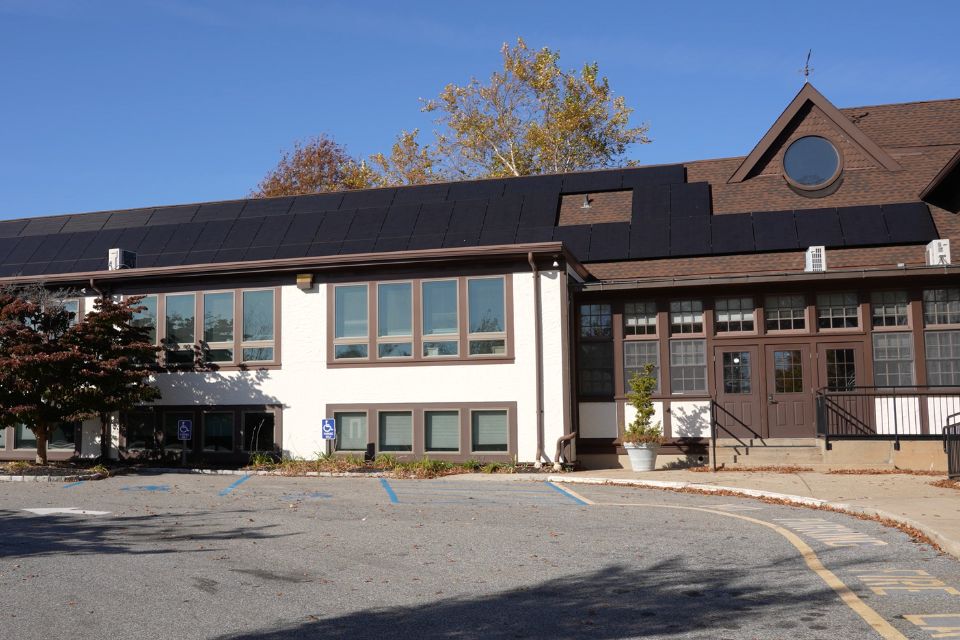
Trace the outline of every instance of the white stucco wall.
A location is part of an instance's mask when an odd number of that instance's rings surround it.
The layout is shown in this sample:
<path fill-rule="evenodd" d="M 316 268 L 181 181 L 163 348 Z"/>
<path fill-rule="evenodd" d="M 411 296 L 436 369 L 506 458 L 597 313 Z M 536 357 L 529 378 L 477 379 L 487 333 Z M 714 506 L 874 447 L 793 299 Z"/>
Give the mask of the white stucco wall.
<path fill-rule="evenodd" d="M 536 453 L 536 383 L 533 303 L 533 278 L 529 272 L 513 274 L 514 344 L 515 362 L 502 364 L 483 364 L 326 368 L 326 322 L 327 288 L 323 283 L 306 292 L 292 285 L 281 288 L 281 369 L 267 371 L 165 374 L 157 381 L 163 395 L 160 405 L 283 404 L 283 450 L 295 457 L 312 457 L 324 447 L 319 432 L 326 405 L 437 402 L 517 402 L 518 460 L 534 461 Z M 555 442 L 564 433 L 563 412 L 562 320 L 563 279 L 554 271 L 541 273 L 543 329 L 545 451 L 552 456 Z"/>

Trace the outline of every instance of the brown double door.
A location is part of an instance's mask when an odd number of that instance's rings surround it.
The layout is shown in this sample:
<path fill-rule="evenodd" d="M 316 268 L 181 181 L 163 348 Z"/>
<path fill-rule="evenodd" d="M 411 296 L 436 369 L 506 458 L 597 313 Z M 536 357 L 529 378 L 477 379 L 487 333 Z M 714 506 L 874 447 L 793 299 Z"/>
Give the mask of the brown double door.
<path fill-rule="evenodd" d="M 850 388 L 862 383 L 862 345 L 858 343 L 824 344 L 796 343 L 797 344 L 727 345 L 716 346 L 714 353 L 718 425 L 725 427 L 719 431 L 720 437 L 736 436 L 751 438 L 813 437 L 815 433 L 814 397 L 816 388 Z"/>

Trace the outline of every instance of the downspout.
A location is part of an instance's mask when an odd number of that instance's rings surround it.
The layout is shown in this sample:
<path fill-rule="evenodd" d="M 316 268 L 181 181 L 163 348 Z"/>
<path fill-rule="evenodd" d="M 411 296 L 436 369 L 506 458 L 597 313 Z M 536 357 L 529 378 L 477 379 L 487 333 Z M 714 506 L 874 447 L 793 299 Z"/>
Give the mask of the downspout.
<path fill-rule="evenodd" d="M 534 286 L 534 319 L 536 374 L 536 401 L 537 423 L 537 445 L 535 467 L 540 468 L 544 460 L 550 462 L 544 452 L 544 403 L 543 380 L 542 312 L 541 289 L 539 277 L 539 271 L 535 261 L 533 252 L 528 252 L 528 262 L 531 268 Z"/>

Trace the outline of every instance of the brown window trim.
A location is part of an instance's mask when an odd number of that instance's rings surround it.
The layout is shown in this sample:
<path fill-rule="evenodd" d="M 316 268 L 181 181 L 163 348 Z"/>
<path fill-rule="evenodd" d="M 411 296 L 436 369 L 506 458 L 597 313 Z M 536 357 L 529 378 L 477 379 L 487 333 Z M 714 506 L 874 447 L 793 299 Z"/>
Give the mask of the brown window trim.
<path fill-rule="evenodd" d="M 757 320 L 757 312 L 758 308 L 756 297 L 752 294 L 745 294 L 741 295 L 733 294 L 728 295 L 715 295 L 712 297 L 710 307 L 713 311 L 712 333 L 715 338 L 720 339 L 748 337 L 759 335 L 759 324 Z M 716 303 L 720 300 L 738 299 L 749 298 L 753 304 L 751 313 L 753 325 L 753 329 L 748 331 L 720 331 L 717 326 L 718 325 Z"/>
<path fill-rule="evenodd" d="M 813 310 L 814 324 L 813 329 L 815 334 L 820 335 L 826 334 L 831 335 L 840 335 L 844 336 L 853 335 L 864 335 L 869 331 L 866 327 L 865 320 L 871 312 L 870 308 L 869 295 L 865 297 L 858 292 L 846 289 L 842 290 L 818 291 L 813 293 Z M 857 317 L 858 327 L 830 328 L 832 327 L 823 328 L 819 327 L 819 311 L 818 296 L 823 295 L 835 295 L 837 294 L 841 295 L 848 294 L 854 294 L 857 298 Z"/>
<path fill-rule="evenodd" d="M 702 338 L 714 330 L 706 325 L 708 321 L 707 312 L 708 307 L 703 297 L 685 297 L 681 298 L 671 298 L 666 301 L 665 308 L 667 316 L 666 339 Z M 699 302 L 701 306 L 700 312 L 701 316 L 701 324 L 702 328 L 700 332 L 682 333 L 674 333 L 672 329 L 672 312 L 670 305 L 674 302 Z M 683 311 L 678 313 L 684 313 Z"/>
<path fill-rule="evenodd" d="M 379 454 L 379 412 L 412 412 L 413 443 L 411 452 L 384 452 L 402 459 L 427 456 L 451 462 L 462 462 L 473 459 L 495 462 L 509 462 L 516 459 L 518 448 L 518 431 L 517 402 L 508 402 L 475 402 L 471 403 L 453 402 L 419 403 L 374 403 L 334 404 L 326 405 L 324 415 L 332 417 L 337 413 L 364 413 L 367 417 L 367 436 L 368 448 L 372 443 L 375 454 Z M 508 447 L 506 452 L 472 452 L 472 411 L 502 410 L 507 412 L 508 430 Z M 459 411 L 460 427 L 460 449 L 457 453 L 425 451 L 425 411 Z M 357 455 L 363 453 L 357 450 L 341 451 L 333 450 L 335 455 Z"/>
<path fill-rule="evenodd" d="M 876 289 L 870 291 L 867 298 L 870 328 L 870 332 L 897 332 L 912 331 L 915 325 L 914 320 L 915 308 L 919 303 L 919 311 L 921 319 L 923 314 L 922 303 L 922 299 L 918 302 L 913 296 L 911 291 L 902 289 Z M 906 298 L 907 310 L 906 308 L 907 322 L 905 325 L 884 326 L 875 326 L 873 320 L 873 295 L 885 293 L 902 293 L 906 293 Z"/>
<path fill-rule="evenodd" d="M 195 455 L 215 457 L 221 456 L 247 456 L 250 452 L 243 449 L 243 416 L 247 413 L 271 413 L 275 414 L 274 429 L 274 439 L 275 451 L 281 451 L 283 443 L 283 407 L 279 404 L 262 404 L 202 406 L 188 405 L 159 405 L 138 407 L 129 412 L 121 412 L 120 421 L 124 425 L 128 413 L 149 413 L 153 415 L 153 430 L 157 447 L 152 449 L 126 449 L 126 435 L 121 431 L 119 443 L 120 451 L 133 457 L 150 452 L 175 452 L 180 450 L 179 442 L 169 448 L 162 440 L 163 419 L 166 414 L 181 413 L 192 415 L 193 425 L 193 437 L 188 448 L 189 455 Z M 234 414 L 234 442 L 232 451 L 222 452 L 203 450 L 203 427 L 205 414 L 229 412 Z"/>
<path fill-rule="evenodd" d="M 327 369 L 348 368 L 465 364 L 494 364 L 513 363 L 515 359 L 513 276 L 509 274 L 455 275 L 448 277 L 382 279 L 365 281 L 331 282 L 326 284 L 327 307 L 326 311 Z M 423 343 L 433 341 L 422 334 L 422 283 L 450 280 L 457 281 L 458 334 L 458 356 L 423 356 Z M 377 334 L 378 298 L 378 284 L 411 283 L 412 291 L 412 357 L 379 358 L 378 344 L 391 341 L 388 337 L 379 338 Z M 488 338 L 481 334 L 469 334 L 468 281 L 472 279 L 486 279 L 501 278 L 504 283 L 504 299 L 505 331 L 501 333 L 491 333 Z M 365 285 L 367 289 L 367 338 L 335 340 L 335 287 Z M 469 355 L 469 344 L 471 337 L 475 340 L 491 340 L 504 339 L 506 353 L 502 355 Z M 336 360 L 334 356 L 336 344 L 366 344 L 368 351 L 367 358 L 346 359 Z"/>
<path fill-rule="evenodd" d="M 811 335 L 814 333 L 812 319 L 815 314 L 814 306 L 811 302 L 809 292 L 788 292 L 786 293 L 776 293 L 763 295 L 762 306 L 757 307 L 762 313 L 763 331 L 762 335 L 777 336 L 798 336 Z M 803 315 L 805 328 L 801 329 L 771 329 L 767 328 L 767 297 L 800 296 L 804 302 L 804 311 Z"/>

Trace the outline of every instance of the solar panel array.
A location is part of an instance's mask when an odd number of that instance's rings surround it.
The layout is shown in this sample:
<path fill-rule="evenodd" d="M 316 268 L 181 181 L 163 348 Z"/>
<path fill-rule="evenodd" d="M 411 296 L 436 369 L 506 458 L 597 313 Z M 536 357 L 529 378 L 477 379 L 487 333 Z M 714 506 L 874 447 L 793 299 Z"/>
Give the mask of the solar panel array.
<path fill-rule="evenodd" d="M 686 183 L 683 165 L 416 186 L 58 216 L 0 222 L 0 276 L 32 276 L 105 270 L 109 248 L 120 248 L 138 253 L 137 267 L 153 267 L 414 250 L 560 241 L 580 260 L 587 262 L 729 254 L 798 249 L 813 245 L 849 247 L 926 242 L 939 237 L 927 206 L 921 202 L 877 206 L 711 215 L 710 186 L 706 183 Z M 631 221 L 557 227 L 560 199 L 563 194 L 624 190 L 633 190 Z"/>

